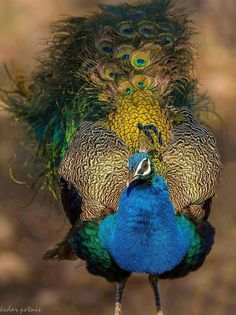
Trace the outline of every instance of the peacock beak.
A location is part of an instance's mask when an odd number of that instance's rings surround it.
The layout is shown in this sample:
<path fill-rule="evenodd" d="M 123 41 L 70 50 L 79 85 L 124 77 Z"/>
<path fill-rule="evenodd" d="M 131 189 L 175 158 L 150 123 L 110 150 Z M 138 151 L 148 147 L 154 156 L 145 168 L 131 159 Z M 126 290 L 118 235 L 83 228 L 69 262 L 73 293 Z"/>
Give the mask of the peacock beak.
<path fill-rule="evenodd" d="M 137 175 L 135 175 L 135 171 L 131 170 L 130 170 L 128 174 L 127 185 L 127 187 L 134 181 L 137 179 L 138 179 L 139 176 Z"/>

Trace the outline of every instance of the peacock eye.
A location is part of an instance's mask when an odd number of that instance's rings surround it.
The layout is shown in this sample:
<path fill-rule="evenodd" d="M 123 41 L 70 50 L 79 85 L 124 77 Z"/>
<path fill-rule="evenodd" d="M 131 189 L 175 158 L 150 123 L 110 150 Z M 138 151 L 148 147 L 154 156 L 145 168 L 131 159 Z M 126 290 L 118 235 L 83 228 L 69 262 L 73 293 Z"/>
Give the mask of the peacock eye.
<path fill-rule="evenodd" d="M 130 58 L 131 52 L 133 48 L 134 47 L 127 45 L 122 46 L 118 47 L 117 53 L 117 57 L 123 60 L 129 60 Z"/>
<path fill-rule="evenodd" d="M 152 82 L 151 78 L 145 75 L 136 75 L 132 80 L 133 85 L 137 88 L 140 89 L 145 89 L 150 87 Z"/>
<path fill-rule="evenodd" d="M 128 60 L 130 57 L 130 55 L 128 54 L 124 54 L 122 57 L 123 60 Z"/>
<path fill-rule="evenodd" d="M 125 37 L 129 37 L 129 38 L 133 36 L 134 34 L 134 29 L 132 23 L 129 21 L 124 21 L 120 23 L 118 27 L 118 30 L 120 34 L 121 35 Z"/>
<path fill-rule="evenodd" d="M 138 81 L 138 86 L 141 87 L 145 87 L 145 82 L 144 81 L 140 81 L 139 83 Z"/>
<path fill-rule="evenodd" d="M 100 75 L 104 80 L 113 81 L 115 80 L 118 74 L 118 70 L 116 65 L 114 64 L 102 64 L 97 67 L 98 72 Z"/>
<path fill-rule="evenodd" d="M 114 51 L 114 49 L 112 43 L 109 41 L 103 41 L 99 43 L 98 48 L 100 52 L 108 56 L 112 56 Z"/>
<path fill-rule="evenodd" d="M 138 68 L 144 68 L 150 65 L 151 62 L 150 53 L 149 51 L 136 51 L 132 53 L 131 58 L 131 63 L 133 67 Z"/>
<path fill-rule="evenodd" d="M 174 41 L 174 39 L 172 35 L 167 33 L 163 33 L 165 34 L 160 34 L 159 39 L 160 44 L 164 46 L 172 45 Z"/>
<path fill-rule="evenodd" d="M 148 38 L 152 38 L 156 36 L 156 27 L 154 23 L 146 21 L 142 21 L 144 22 L 139 23 L 138 28 L 139 33 L 145 37 Z"/>
<path fill-rule="evenodd" d="M 104 76 L 108 79 L 109 79 L 113 81 L 116 77 L 117 73 L 115 68 L 113 67 L 108 67 L 104 69 Z"/>
<path fill-rule="evenodd" d="M 133 86 L 130 82 L 126 81 L 127 82 L 123 82 L 119 87 L 119 91 L 123 93 L 128 95 L 132 94 L 134 90 Z"/>
<path fill-rule="evenodd" d="M 95 67 L 95 64 L 94 63 L 85 61 L 85 62 L 82 63 L 81 67 L 84 71 L 88 71 Z"/>
<path fill-rule="evenodd" d="M 132 88 L 128 87 L 125 89 L 125 91 L 127 94 L 131 94 L 132 92 Z"/>

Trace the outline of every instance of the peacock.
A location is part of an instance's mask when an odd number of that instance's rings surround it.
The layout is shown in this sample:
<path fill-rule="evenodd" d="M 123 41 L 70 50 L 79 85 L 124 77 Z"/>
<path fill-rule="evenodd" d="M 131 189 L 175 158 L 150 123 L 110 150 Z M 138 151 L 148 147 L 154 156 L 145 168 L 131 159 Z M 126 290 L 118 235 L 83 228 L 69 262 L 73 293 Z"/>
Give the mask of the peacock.
<path fill-rule="evenodd" d="M 208 220 L 215 191 L 218 184 L 222 168 L 215 138 L 212 132 L 202 119 L 204 112 L 211 112 L 209 99 L 198 91 L 198 81 L 193 73 L 195 45 L 191 42 L 194 30 L 185 11 L 178 8 L 172 0 L 153 0 L 143 4 L 99 5 L 100 12 L 87 17 L 70 17 L 53 25 L 54 34 L 46 54 L 30 79 L 20 75 L 14 80 L 14 91 L 4 92 L 2 96 L 7 108 L 25 127 L 35 163 L 26 163 L 28 176 L 42 188 L 47 187 L 56 199 L 61 202 L 71 226 L 70 231 L 56 247 L 46 252 L 43 259 L 56 260 L 70 260 L 78 258 L 84 260 L 89 272 L 117 283 L 115 315 L 121 314 L 121 299 L 127 280 L 132 273 L 147 273 L 155 296 L 157 315 L 162 314 L 158 280 L 182 277 L 202 266 L 213 245 L 215 232 Z"/>

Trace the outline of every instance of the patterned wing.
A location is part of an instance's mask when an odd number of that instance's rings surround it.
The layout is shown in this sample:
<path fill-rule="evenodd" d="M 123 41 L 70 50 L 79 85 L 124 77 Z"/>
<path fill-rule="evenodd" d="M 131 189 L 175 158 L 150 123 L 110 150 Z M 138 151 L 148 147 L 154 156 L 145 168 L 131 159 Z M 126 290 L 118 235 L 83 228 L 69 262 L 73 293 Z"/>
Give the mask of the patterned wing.
<path fill-rule="evenodd" d="M 122 191 L 126 185 L 127 171 L 128 150 L 124 144 L 113 132 L 98 124 L 87 122 L 82 124 L 79 132 L 75 134 L 74 138 L 59 168 L 59 173 L 65 180 L 74 185 L 82 198 L 80 219 L 82 220 L 94 218 L 106 215 L 115 211 L 117 207 L 119 198 Z"/>
<path fill-rule="evenodd" d="M 170 189 L 171 197 L 175 206 L 176 212 L 183 212 L 187 207 L 194 217 L 201 219 L 205 217 L 205 210 L 209 213 L 209 209 L 204 209 L 204 202 L 213 196 L 218 183 L 221 172 L 221 164 L 215 138 L 209 129 L 203 126 L 199 121 L 192 113 L 185 109 L 182 109 L 177 112 L 183 118 L 173 127 L 173 137 L 163 154 L 163 162 L 166 168 L 166 177 Z"/>

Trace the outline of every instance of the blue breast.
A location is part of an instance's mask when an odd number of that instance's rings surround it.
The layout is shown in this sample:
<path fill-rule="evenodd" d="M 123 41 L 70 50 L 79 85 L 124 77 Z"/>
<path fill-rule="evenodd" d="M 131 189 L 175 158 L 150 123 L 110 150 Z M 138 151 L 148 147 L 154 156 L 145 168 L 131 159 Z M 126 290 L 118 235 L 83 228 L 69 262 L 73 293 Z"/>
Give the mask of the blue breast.
<path fill-rule="evenodd" d="M 158 274 L 171 270 L 181 262 L 185 256 L 190 245 L 190 241 L 185 233 L 183 234 L 177 223 L 176 217 L 172 203 L 170 199 L 168 188 L 163 178 L 156 176 L 152 183 L 139 185 L 134 184 L 122 192 L 117 215 L 107 217 L 100 225 L 100 237 L 103 244 L 108 250 L 118 265 L 123 269 L 132 272 Z"/>

